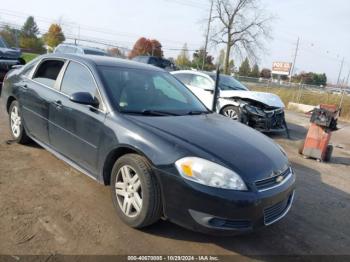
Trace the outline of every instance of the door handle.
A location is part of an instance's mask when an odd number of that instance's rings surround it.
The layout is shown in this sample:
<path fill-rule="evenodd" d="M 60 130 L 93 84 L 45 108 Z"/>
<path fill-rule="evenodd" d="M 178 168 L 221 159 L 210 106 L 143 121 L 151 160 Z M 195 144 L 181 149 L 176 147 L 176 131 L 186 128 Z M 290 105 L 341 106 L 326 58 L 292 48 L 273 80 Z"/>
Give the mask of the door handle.
<path fill-rule="evenodd" d="M 22 87 L 24 91 L 27 91 L 28 89 L 28 85 L 26 84 L 25 83 Z"/>
<path fill-rule="evenodd" d="M 56 108 L 57 109 L 61 109 L 62 107 L 62 102 L 59 100 L 54 101 L 53 103 Z"/>

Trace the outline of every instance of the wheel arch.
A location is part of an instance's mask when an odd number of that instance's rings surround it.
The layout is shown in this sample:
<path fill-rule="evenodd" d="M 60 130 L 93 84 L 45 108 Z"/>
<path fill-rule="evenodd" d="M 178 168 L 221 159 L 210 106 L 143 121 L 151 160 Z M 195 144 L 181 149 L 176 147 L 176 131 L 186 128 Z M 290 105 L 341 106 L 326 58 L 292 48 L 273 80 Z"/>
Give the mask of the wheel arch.
<path fill-rule="evenodd" d="M 108 153 L 103 166 L 103 173 L 102 171 L 103 177 L 103 181 L 104 185 L 110 185 L 111 172 L 116 161 L 121 157 L 127 154 L 136 154 L 140 155 L 144 157 L 153 165 L 151 160 L 141 151 L 140 150 L 135 148 L 128 145 L 122 145 L 118 147 L 113 149 Z"/>
<path fill-rule="evenodd" d="M 9 96 L 6 103 L 6 107 L 7 113 L 9 113 L 10 107 L 13 101 L 18 100 L 13 96 Z"/>

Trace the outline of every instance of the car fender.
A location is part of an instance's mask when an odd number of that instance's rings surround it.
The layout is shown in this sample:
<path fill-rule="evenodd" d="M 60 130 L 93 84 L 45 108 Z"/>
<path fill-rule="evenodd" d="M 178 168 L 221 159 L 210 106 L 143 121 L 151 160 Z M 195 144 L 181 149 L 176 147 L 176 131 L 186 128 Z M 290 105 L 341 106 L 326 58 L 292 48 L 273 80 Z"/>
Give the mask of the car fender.
<path fill-rule="evenodd" d="M 217 109 L 218 113 L 220 113 L 222 109 L 228 106 L 232 106 L 239 107 L 241 103 L 240 102 L 239 100 L 228 98 L 221 98 L 221 96 L 218 100 L 218 104 Z"/>

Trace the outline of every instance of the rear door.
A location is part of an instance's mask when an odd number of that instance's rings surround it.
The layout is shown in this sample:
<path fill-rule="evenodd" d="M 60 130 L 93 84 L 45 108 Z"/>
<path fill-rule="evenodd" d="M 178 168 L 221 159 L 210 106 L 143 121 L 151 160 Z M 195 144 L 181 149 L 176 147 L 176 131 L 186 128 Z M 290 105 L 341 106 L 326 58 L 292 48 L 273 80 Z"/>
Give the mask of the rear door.
<path fill-rule="evenodd" d="M 44 59 L 38 65 L 32 77 L 29 75 L 24 74 L 22 77 L 21 86 L 21 93 L 19 97 L 19 101 L 22 108 L 22 112 L 25 126 L 30 135 L 39 141 L 47 144 L 49 142 L 48 137 L 48 127 L 49 105 L 52 99 L 58 91 L 58 80 L 65 62 L 65 60 L 59 59 Z"/>
<path fill-rule="evenodd" d="M 86 66 L 76 62 L 70 61 L 63 75 L 61 84 L 60 91 L 55 100 L 50 106 L 50 112 L 49 135 L 52 146 L 59 152 L 88 171 L 93 174 L 97 174 L 97 160 L 99 143 L 102 135 L 104 125 L 105 111 L 98 88 L 91 72 Z M 97 109 L 87 105 L 78 104 L 70 101 L 69 97 L 75 92 L 88 92 L 99 100 L 100 105 Z"/>

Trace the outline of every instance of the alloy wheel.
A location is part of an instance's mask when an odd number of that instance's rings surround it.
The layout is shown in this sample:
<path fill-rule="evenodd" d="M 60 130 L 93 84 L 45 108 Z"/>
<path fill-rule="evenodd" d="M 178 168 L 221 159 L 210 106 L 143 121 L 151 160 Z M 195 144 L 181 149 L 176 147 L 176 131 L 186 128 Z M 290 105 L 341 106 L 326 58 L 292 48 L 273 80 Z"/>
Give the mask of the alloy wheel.
<path fill-rule="evenodd" d="M 19 110 L 17 106 L 14 106 L 11 111 L 11 129 L 14 136 L 14 137 L 18 138 L 20 136 L 21 130 L 21 118 L 19 114 Z"/>
<path fill-rule="evenodd" d="M 142 191 L 141 182 L 139 177 L 137 173 L 132 167 L 128 165 L 123 165 L 119 170 L 116 177 L 115 187 L 115 191 L 118 203 L 120 208 L 125 215 L 129 217 L 135 217 L 139 215 L 141 211 L 143 202 L 142 195 Z"/>
<path fill-rule="evenodd" d="M 224 111 L 224 116 L 228 117 L 233 120 L 238 120 L 238 116 L 237 112 L 233 109 L 229 109 Z"/>

